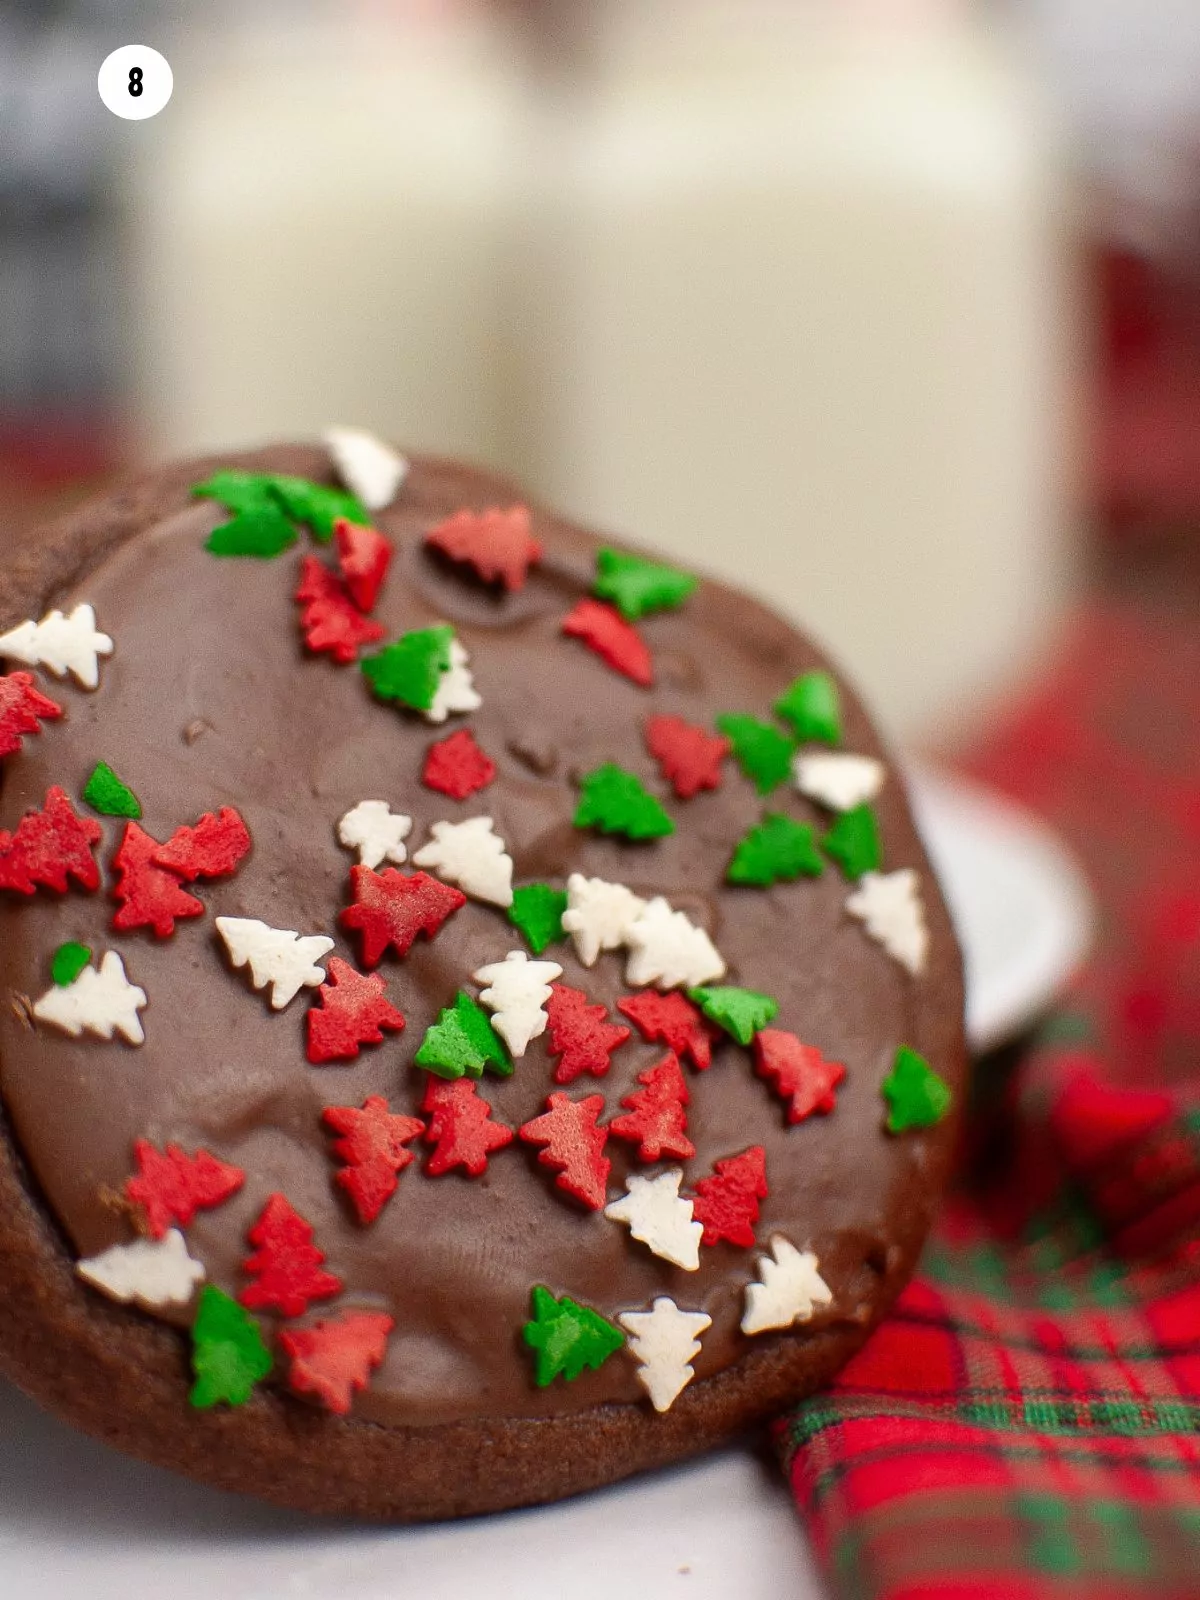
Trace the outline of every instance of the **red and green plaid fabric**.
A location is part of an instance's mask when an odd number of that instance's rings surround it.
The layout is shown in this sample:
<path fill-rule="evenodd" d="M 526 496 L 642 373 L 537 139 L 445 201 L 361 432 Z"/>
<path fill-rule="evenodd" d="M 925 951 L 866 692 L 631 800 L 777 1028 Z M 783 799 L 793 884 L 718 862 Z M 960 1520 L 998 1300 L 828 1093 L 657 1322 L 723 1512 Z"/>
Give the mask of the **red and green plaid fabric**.
<path fill-rule="evenodd" d="M 1200 629 L 1114 605 L 1082 617 L 1040 692 L 1016 709 L 968 769 L 1052 819 L 1088 867 L 1103 915 L 1095 960 L 1030 1047 L 980 1067 L 960 1180 L 913 1283 L 886 1322 L 832 1387 L 778 1423 L 777 1437 L 795 1495 L 833 1594 L 851 1600 L 1191 1600 L 1200 1595 Z"/>

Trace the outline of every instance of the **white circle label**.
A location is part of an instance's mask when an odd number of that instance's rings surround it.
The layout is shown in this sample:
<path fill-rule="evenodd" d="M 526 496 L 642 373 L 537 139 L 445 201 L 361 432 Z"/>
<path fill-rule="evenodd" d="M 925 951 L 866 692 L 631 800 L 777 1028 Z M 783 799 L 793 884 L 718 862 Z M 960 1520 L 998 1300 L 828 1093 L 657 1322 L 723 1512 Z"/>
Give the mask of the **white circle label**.
<path fill-rule="evenodd" d="M 110 112 L 126 120 L 142 120 L 157 115 L 169 102 L 173 89 L 173 75 L 169 63 L 160 52 L 144 45 L 126 45 L 110 53 L 99 68 L 97 83 L 100 98 Z"/>

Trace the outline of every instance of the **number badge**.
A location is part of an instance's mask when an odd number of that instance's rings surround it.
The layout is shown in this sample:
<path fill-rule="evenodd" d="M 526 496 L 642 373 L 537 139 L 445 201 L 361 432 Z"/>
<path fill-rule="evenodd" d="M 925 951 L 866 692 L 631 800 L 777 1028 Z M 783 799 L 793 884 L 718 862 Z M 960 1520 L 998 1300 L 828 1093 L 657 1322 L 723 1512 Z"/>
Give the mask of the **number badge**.
<path fill-rule="evenodd" d="M 112 51 L 102 63 L 97 78 L 98 92 L 105 107 L 115 115 L 127 120 L 143 120 L 157 115 L 169 102 L 173 89 L 173 74 L 167 59 L 158 51 L 144 45 L 128 45 Z"/>

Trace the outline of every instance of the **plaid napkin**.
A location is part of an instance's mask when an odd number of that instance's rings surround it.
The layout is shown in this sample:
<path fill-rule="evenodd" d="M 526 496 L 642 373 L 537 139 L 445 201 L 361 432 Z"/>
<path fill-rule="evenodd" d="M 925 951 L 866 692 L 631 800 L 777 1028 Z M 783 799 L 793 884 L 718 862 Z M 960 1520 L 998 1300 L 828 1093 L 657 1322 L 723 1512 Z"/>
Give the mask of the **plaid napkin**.
<path fill-rule="evenodd" d="M 966 765 L 1054 821 L 1088 868 L 1103 908 L 1099 944 L 1091 967 L 1030 1047 L 980 1067 L 961 1180 L 926 1252 L 920 1276 L 834 1386 L 777 1424 L 777 1445 L 833 1595 L 855 1600 L 1180 1600 L 1200 1597 L 1200 632 L 1194 623 L 1115 604 L 1081 617 L 1044 684 Z"/>

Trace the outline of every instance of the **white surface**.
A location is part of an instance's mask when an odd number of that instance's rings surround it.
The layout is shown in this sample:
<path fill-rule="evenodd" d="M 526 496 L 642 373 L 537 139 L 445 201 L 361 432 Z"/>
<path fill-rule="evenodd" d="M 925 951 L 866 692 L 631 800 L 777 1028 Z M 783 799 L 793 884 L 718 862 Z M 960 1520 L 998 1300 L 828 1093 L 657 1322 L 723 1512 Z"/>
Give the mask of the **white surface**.
<path fill-rule="evenodd" d="M 995 1047 L 1031 1023 L 1082 962 L 1092 939 L 1094 912 L 1091 892 L 1077 865 L 1049 828 L 1019 806 L 982 787 L 924 767 L 910 774 L 912 800 L 962 941 L 967 977 L 967 1034 L 977 1053 Z"/>
<path fill-rule="evenodd" d="M 743 1449 L 721 1452 L 691 1465 L 555 1507 L 439 1527 L 390 1529 L 311 1521 L 201 1487 L 114 1454 L 45 1417 L 13 1390 L 0 1384 L 0 1594 L 7 1600 L 279 1600 L 433 1600 L 610 1600 L 612 1594 L 690 1600 L 820 1600 L 802 1529 L 778 1471 Z"/>
<path fill-rule="evenodd" d="M 97 1600 L 328 1600 L 460 1600 L 475 1593 L 493 1600 L 597 1600 L 622 1591 L 643 1599 L 821 1600 L 799 1517 L 773 1464 L 742 1447 L 562 1505 L 443 1527 L 384 1529 L 308 1520 L 212 1491 L 114 1454 L 46 1417 L 15 1391 L 0 1383 L 0 1595 L 9 1600 L 79 1595 Z M 914 784 L 919 812 L 964 931 L 971 971 L 970 1024 L 973 1039 L 990 1045 L 1031 1019 L 1084 952 L 1090 921 L 1089 900 L 1075 869 L 1051 836 L 1023 813 L 989 793 L 925 771 Z"/>

